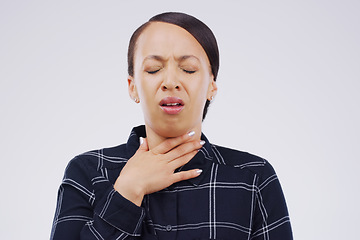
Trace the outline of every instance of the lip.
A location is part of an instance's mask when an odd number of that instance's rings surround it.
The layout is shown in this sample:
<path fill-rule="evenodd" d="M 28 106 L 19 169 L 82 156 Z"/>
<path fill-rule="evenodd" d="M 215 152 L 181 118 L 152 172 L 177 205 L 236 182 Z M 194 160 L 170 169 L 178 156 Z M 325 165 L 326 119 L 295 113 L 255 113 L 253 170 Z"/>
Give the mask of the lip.
<path fill-rule="evenodd" d="M 174 115 L 180 113 L 184 108 L 184 103 L 182 99 L 177 97 L 166 97 L 162 99 L 159 104 L 161 109 L 167 114 L 172 115 Z"/>

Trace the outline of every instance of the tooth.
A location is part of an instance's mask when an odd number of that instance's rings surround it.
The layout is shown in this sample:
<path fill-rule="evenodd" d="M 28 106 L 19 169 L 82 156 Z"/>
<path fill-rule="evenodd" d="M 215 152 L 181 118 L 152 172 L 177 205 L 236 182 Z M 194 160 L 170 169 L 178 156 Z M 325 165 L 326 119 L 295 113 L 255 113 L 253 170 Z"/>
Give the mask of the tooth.
<path fill-rule="evenodd" d="M 169 104 L 165 104 L 165 106 L 178 106 L 182 104 L 179 103 L 167 103 Z"/>

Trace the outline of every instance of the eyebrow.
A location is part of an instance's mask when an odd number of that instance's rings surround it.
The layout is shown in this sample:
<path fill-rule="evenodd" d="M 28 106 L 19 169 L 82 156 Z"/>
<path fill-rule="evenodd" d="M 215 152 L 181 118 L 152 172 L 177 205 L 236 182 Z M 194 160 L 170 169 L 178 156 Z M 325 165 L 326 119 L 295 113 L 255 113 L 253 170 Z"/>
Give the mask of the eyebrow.
<path fill-rule="evenodd" d="M 179 61 L 183 61 L 190 58 L 194 58 L 199 61 L 200 61 L 199 58 L 193 55 L 186 55 L 179 57 Z"/>
<path fill-rule="evenodd" d="M 166 59 L 161 56 L 157 55 L 150 55 L 146 57 L 145 58 L 143 62 L 145 62 L 147 60 L 156 60 L 162 62 L 164 62 Z M 198 61 L 200 61 L 199 58 L 193 55 L 184 55 L 179 57 L 175 60 L 181 61 L 180 62 L 190 58 L 194 58 Z"/>
<path fill-rule="evenodd" d="M 162 57 L 158 55 L 150 55 L 146 57 L 145 58 L 143 62 L 145 62 L 147 60 L 153 60 L 162 61 L 166 60 Z"/>

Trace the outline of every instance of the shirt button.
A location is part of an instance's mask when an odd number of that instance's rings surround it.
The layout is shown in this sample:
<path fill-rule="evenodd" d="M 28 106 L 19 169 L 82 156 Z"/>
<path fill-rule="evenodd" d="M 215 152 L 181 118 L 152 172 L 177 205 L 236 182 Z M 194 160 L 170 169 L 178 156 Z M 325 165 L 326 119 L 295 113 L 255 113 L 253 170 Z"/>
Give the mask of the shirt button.
<path fill-rule="evenodd" d="M 168 232 L 172 230 L 172 226 L 171 225 L 167 225 L 166 227 L 166 231 L 168 231 Z"/>

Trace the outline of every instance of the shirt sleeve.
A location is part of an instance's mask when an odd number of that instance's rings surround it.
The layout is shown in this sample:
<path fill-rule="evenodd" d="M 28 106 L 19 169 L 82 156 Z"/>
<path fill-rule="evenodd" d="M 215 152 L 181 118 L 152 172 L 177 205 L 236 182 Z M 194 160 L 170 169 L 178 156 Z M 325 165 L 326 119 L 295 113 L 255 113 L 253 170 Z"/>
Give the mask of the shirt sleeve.
<path fill-rule="evenodd" d="M 123 197 L 115 191 L 112 184 L 102 176 L 96 176 L 91 174 L 92 171 L 84 164 L 84 159 L 78 158 L 74 158 L 69 164 L 65 171 L 64 177 L 58 193 L 57 205 L 50 239 L 54 240 L 105 239 L 123 239 L 132 236 L 140 236 L 142 222 L 144 218 L 144 209 L 137 206 Z"/>
<path fill-rule="evenodd" d="M 258 178 L 256 201 L 252 231 L 252 240 L 259 240 L 268 239 L 271 240 L 291 240 L 293 239 L 289 216 L 285 200 L 278 177 L 270 164 L 267 161 L 264 167 Z"/>

